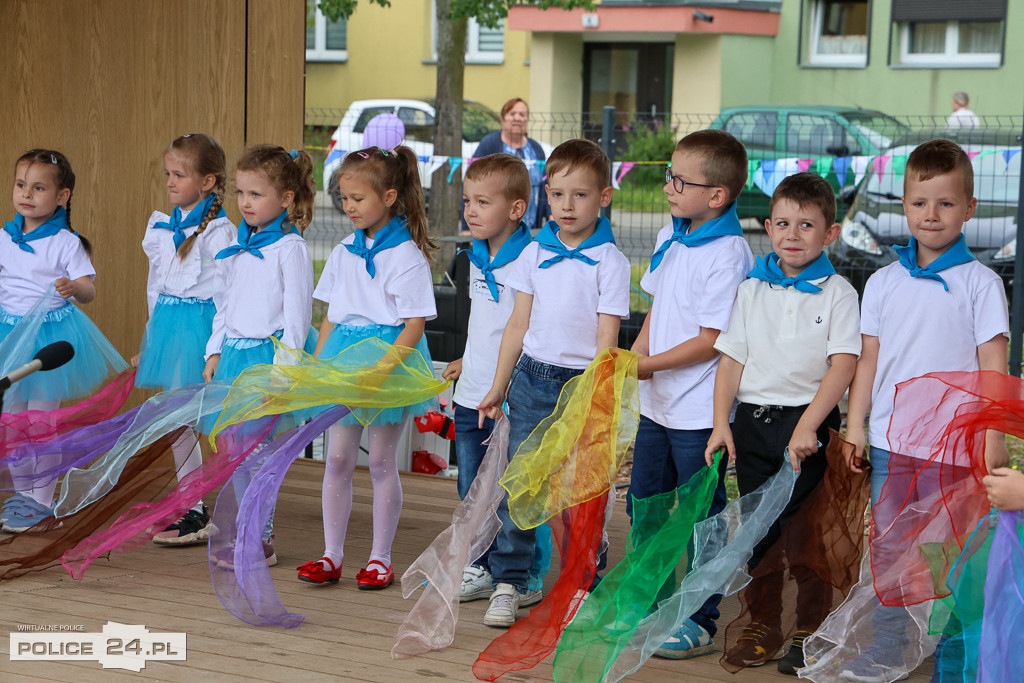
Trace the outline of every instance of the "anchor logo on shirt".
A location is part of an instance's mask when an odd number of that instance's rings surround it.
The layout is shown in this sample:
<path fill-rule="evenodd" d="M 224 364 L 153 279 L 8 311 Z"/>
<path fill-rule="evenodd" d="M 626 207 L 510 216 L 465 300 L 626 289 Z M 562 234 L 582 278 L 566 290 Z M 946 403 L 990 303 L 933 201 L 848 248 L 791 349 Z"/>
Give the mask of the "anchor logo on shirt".
<path fill-rule="evenodd" d="M 817 324 L 821 324 L 823 321 L 821 317 L 822 316 L 818 316 L 815 321 Z"/>

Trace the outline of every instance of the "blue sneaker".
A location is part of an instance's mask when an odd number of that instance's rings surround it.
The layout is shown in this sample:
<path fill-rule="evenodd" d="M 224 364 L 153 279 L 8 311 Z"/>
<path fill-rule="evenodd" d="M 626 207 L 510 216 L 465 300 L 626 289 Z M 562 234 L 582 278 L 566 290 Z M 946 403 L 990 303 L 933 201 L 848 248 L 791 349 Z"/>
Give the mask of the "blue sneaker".
<path fill-rule="evenodd" d="M 845 666 L 840 674 L 840 680 L 852 683 L 885 683 L 902 680 L 909 678 L 909 673 L 903 673 L 896 675 L 894 670 L 905 665 L 899 652 L 892 652 L 877 646 L 869 646 L 860 655 Z"/>
<path fill-rule="evenodd" d="M 16 493 L 4 501 L 0 515 L 0 524 L 5 523 L 12 513 L 12 512 L 21 510 L 25 507 L 26 501 L 31 500 L 22 493 Z"/>
<path fill-rule="evenodd" d="M 54 516 L 54 508 L 45 506 L 28 497 L 20 508 L 11 511 L 7 519 L 3 524 L 2 530 L 9 533 L 19 533 L 36 525 L 45 519 Z"/>
<path fill-rule="evenodd" d="M 675 659 L 685 659 L 708 654 L 713 651 L 712 637 L 705 628 L 697 624 L 691 619 L 687 619 L 676 633 L 665 641 L 653 654 L 662 658 Z"/>

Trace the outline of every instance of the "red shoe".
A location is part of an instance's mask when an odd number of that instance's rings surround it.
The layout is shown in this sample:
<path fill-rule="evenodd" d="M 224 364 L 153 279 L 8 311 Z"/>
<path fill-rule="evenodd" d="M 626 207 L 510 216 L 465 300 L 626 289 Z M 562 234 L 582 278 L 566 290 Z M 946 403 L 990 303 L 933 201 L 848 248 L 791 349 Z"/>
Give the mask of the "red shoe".
<path fill-rule="evenodd" d="M 362 590 L 376 590 L 383 589 L 391 585 L 394 580 L 394 575 L 391 565 L 386 566 L 382 563 L 378 561 L 371 561 L 364 569 L 359 571 L 356 576 L 358 588 Z M 384 569 L 383 573 L 378 568 Z"/>
<path fill-rule="evenodd" d="M 328 557 L 324 557 L 319 560 L 310 561 L 298 567 L 297 566 L 299 580 L 315 583 L 336 583 L 340 580 L 342 569 L 340 565 L 336 567 Z M 325 568 L 329 565 L 330 569 Z"/>

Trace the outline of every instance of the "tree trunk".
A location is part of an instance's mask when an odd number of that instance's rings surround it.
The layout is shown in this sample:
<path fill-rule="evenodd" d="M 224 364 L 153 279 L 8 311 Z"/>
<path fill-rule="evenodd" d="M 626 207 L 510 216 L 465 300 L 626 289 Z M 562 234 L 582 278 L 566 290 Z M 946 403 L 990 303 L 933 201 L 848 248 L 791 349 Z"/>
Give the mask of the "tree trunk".
<path fill-rule="evenodd" d="M 434 154 L 462 158 L 462 121 L 467 18 L 454 19 L 450 18 L 451 0 L 436 0 L 437 48 L 436 118 L 434 140 Z M 438 236 L 457 235 L 461 214 L 461 184 L 462 168 L 457 169 L 451 183 L 447 181 L 451 170 L 449 165 L 445 165 L 435 172 L 432 178 L 429 206 L 431 231 Z"/>

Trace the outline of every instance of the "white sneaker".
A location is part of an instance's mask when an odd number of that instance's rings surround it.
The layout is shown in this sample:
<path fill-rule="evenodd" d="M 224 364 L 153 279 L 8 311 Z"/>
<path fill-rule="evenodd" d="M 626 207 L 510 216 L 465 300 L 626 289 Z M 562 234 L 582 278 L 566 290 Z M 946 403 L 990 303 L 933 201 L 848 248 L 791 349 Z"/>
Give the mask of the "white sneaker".
<path fill-rule="evenodd" d="M 474 565 L 470 565 L 464 569 L 463 577 L 459 597 L 459 602 L 467 602 L 490 597 L 493 592 L 492 577 L 491 573 L 487 570 Z"/>
<path fill-rule="evenodd" d="M 526 594 L 520 594 L 519 603 L 519 607 L 525 607 L 537 604 L 543 599 L 543 593 L 542 589 L 529 589 L 528 587 Z"/>
<path fill-rule="evenodd" d="M 483 620 L 485 625 L 506 628 L 511 627 L 515 622 L 519 605 L 520 595 L 518 591 L 513 585 L 505 583 L 498 583 L 490 597 L 490 603 Z"/>

